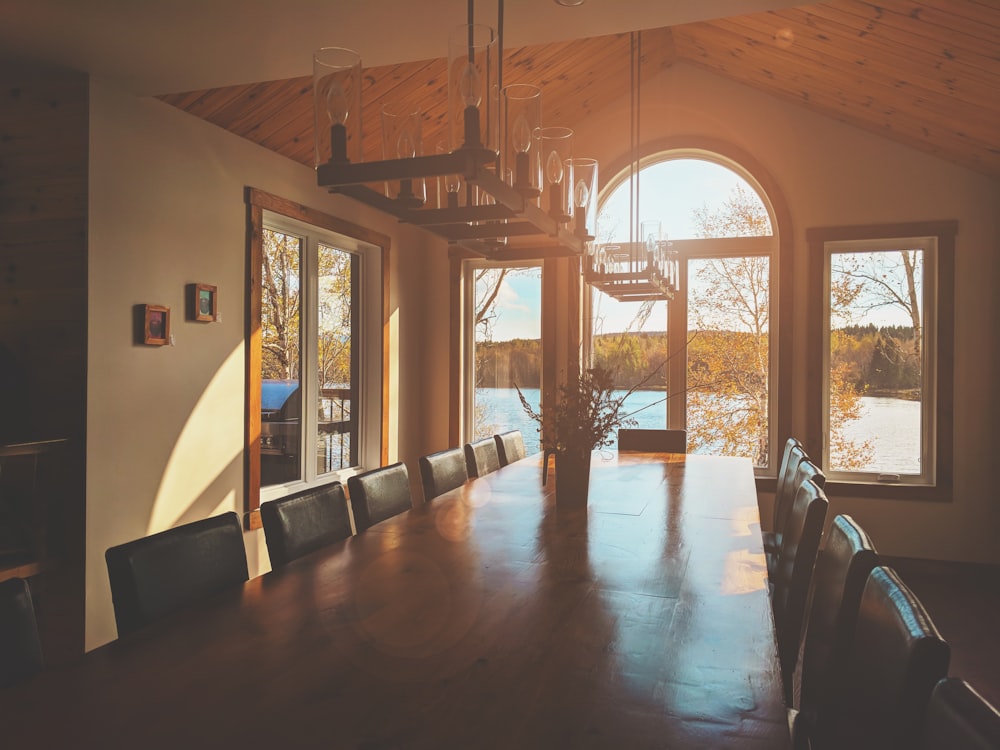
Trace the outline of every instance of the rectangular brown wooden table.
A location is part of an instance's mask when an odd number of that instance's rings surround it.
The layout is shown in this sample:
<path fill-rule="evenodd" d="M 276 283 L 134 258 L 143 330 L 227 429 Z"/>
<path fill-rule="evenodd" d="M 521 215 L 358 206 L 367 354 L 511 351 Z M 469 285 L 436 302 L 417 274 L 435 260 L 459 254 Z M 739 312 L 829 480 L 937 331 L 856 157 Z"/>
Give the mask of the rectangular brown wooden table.
<path fill-rule="evenodd" d="M 747 459 L 654 454 L 594 455 L 587 514 L 556 512 L 551 481 L 541 487 L 541 456 L 530 457 L 234 590 L 88 654 L 76 664 L 48 671 L 0 696 L 4 747 L 251 748 L 786 748 L 789 744 L 770 615 L 752 469 Z"/>

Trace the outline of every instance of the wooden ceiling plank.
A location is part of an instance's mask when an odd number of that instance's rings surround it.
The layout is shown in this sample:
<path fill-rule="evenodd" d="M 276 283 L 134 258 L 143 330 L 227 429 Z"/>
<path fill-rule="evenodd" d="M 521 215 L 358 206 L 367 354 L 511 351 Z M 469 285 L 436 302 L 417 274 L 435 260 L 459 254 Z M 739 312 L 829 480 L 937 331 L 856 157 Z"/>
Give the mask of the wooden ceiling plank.
<path fill-rule="evenodd" d="M 798 73 L 806 63 L 810 68 L 835 70 L 847 75 L 856 75 L 859 85 L 870 84 L 881 85 L 905 94 L 912 91 L 913 102 L 930 102 L 950 112 L 953 117 L 991 122 L 1000 121 L 1000 98 L 991 97 L 988 88 L 970 84 L 969 80 L 955 81 L 921 75 L 912 75 L 908 67 L 905 73 L 896 65 L 889 65 L 859 51 L 864 47 L 850 47 L 830 42 L 810 40 L 801 34 L 796 34 L 797 42 L 787 49 L 780 49 L 770 42 L 773 38 L 772 27 L 765 23 L 747 18 L 738 25 L 723 21 L 711 22 L 716 28 L 728 31 L 737 38 L 742 35 L 756 43 L 760 54 L 771 56 L 771 68 L 778 74 L 785 68 Z"/>
<path fill-rule="evenodd" d="M 879 107 L 888 108 L 895 112 L 912 112 L 918 122 L 944 127 L 972 140 L 988 145 L 996 140 L 996 118 L 971 105 L 962 106 L 946 96 L 938 96 L 926 91 L 913 91 L 867 76 L 855 66 L 838 64 L 829 56 L 824 59 L 775 64 L 779 52 L 747 39 L 745 30 L 728 31 L 715 21 L 705 25 L 718 33 L 721 48 L 730 50 L 745 45 L 742 52 L 747 69 L 755 66 L 764 73 L 775 87 L 785 85 L 795 91 L 813 91 L 830 84 L 844 93 L 846 103 L 862 111 L 874 112 Z"/>
<path fill-rule="evenodd" d="M 977 52 L 971 38 L 952 35 L 944 37 L 926 38 L 912 33 L 883 20 L 871 20 L 869 29 L 860 25 L 858 16 L 831 5 L 809 6 L 809 15 L 816 19 L 823 19 L 832 25 L 825 27 L 829 33 L 849 37 L 872 37 L 878 40 L 878 44 L 871 44 L 874 53 L 901 66 L 919 63 L 940 70 L 943 76 L 965 76 L 979 79 L 988 84 L 996 84 L 1000 62 L 980 47 Z M 785 11 L 775 11 L 775 15 L 786 16 Z"/>
<path fill-rule="evenodd" d="M 815 88 L 811 76 L 804 73 L 783 84 L 776 81 L 773 73 L 765 67 L 757 67 L 743 55 L 732 56 L 731 38 L 720 42 L 721 31 L 706 24 L 693 24 L 676 34 L 679 45 L 683 45 L 685 55 L 696 64 L 787 100 L 808 106 L 824 114 L 885 136 L 892 135 L 909 145 L 976 170 L 1000 175 L 1000 154 L 993 143 L 976 143 L 968 136 L 934 123 L 909 121 L 895 107 L 887 107 L 881 98 L 873 99 L 857 92 L 850 81 L 840 87 L 829 87 L 825 90 Z"/>
<path fill-rule="evenodd" d="M 938 28 L 966 37 L 988 43 L 995 46 L 997 35 L 1000 31 L 1000 8 L 995 4 L 989 5 L 961 0 L 881 0 L 877 3 L 865 0 L 862 4 L 874 9 L 879 9 L 899 17 L 893 24 L 900 24 L 919 35 L 926 33 L 937 35 L 934 31 L 927 30 Z"/>

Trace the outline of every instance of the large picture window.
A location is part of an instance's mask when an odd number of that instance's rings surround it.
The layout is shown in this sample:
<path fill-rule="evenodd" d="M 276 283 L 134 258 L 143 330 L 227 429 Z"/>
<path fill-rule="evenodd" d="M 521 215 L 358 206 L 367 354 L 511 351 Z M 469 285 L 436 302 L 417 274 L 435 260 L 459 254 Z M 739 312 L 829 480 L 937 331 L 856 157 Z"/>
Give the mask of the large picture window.
<path fill-rule="evenodd" d="M 306 486 L 333 481 L 365 467 L 380 465 L 384 447 L 381 427 L 385 396 L 382 355 L 384 260 L 388 240 L 354 225 L 255 191 L 250 191 L 251 205 L 248 365 L 247 493 L 249 510 L 255 511 L 261 501 L 285 495 Z"/>
<path fill-rule="evenodd" d="M 689 453 L 741 455 L 752 459 L 759 475 L 774 474 L 777 353 L 773 346 L 777 299 L 777 240 L 772 212 L 761 191 L 739 167 L 707 157 L 693 158 L 684 152 L 648 158 L 640 170 L 639 218 L 658 222 L 680 261 L 680 289 L 670 302 L 619 302 L 596 290 L 591 294 L 591 361 L 612 371 L 623 391 L 642 381 L 642 387 L 629 396 L 626 406 L 642 428 L 686 429 Z M 631 186 L 627 172 L 605 190 L 598 223 L 598 242 L 613 243 L 630 241 L 630 217 L 635 213 Z"/>
<path fill-rule="evenodd" d="M 812 280 L 822 291 L 813 309 L 813 361 L 819 362 L 810 415 L 822 445 L 813 446 L 830 481 L 884 488 L 899 486 L 943 489 L 950 484 L 951 356 L 951 284 L 954 225 L 944 223 L 899 226 L 820 229 L 809 231 L 813 267 Z M 879 489 L 876 494 L 893 494 L 892 490 Z"/>

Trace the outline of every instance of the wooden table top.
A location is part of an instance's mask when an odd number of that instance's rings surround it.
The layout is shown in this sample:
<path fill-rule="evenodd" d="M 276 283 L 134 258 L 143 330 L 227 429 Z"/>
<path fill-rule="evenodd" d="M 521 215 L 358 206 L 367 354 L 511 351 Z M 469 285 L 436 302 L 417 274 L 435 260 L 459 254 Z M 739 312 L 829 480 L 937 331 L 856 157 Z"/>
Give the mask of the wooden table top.
<path fill-rule="evenodd" d="M 752 468 L 747 459 L 655 454 L 594 454 L 587 514 L 556 513 L 551 480 L 542 488 L 540 456 L 530 457 L 225 594 L 87 654 L 73 666 L 51 669 L 0 696 L 0 722 L 4 747 L 431 748 L 787 748 L 789 744 L 772 628 Z"/>

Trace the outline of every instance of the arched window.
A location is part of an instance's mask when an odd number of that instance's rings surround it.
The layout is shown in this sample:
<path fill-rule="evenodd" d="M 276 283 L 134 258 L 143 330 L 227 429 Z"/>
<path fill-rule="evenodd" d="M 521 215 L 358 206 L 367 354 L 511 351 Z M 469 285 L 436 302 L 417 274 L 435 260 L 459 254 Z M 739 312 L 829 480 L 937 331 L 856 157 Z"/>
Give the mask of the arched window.
<path fill-rule="evenodd" d="M 746 169 L 716 154 L 690 150 L 662 152 L 641 161 L 638 196 L 627 168 L 609 180 L 601 197 L 597 243 L 638 242 L 640 233 L 659 222 L 659 230 L 678 256 L 680 288 L 671 301 L 619 302 L 595 289 L 590 293 L 591 361 L 613 371 L 622 389 L 643 383 L 626 403 L 640 427 L 687 429 L 689 452 L 751 457 L 759 472 L 773 474 L 777 441 L 775 412 L 778 245 L 775 215 L 764 191 Z M 643 229 L 633 226 L 637 217 Z"/>

